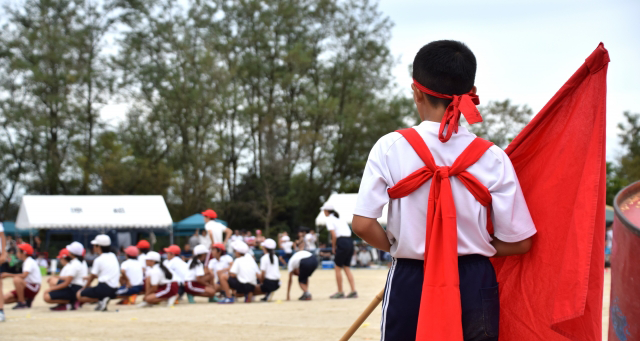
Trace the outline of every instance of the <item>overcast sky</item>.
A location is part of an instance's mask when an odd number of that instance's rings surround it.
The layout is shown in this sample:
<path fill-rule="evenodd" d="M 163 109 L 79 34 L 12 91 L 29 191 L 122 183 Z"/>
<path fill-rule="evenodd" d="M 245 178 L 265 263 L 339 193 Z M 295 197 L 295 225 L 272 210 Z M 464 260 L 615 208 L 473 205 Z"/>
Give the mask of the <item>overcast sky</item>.
<path fill-rule="evenodd" d="M 609 51 L 611 59 L 608 72 L 607 125 L 607 159 L 612 160 L 620 154 L 617 124 L 623 120 L 623 111 L 640 112 L 640 0 L 579 1 L 559 0 L 536 0 L 523 5 L 523 1 L 502 0 L 465 1 L 381 0 L 379 9 L 395 23 L 390 44 L 392 53 L 399 61 L 393 73 L 399 88 L 409 96 L 411 79 L 408 72 L 408 67 L 419 48 L 430 41 L 442 39 L 453 39 L 465 42 L 475 54 L 478 62 L 476 82 L 481 101 L 512 99 L 513 104 L 527 104 L 537 113 L 602 41 Z M 113 103 L 104 108 L 102 116 L 113 124 L 125 115 L 126 105 Z"/>
<path fill-rule="evenodd" d="M 527 104 L 537 113 L 556 92 L 582 64 L 601 41 L 608 50 L 611 60 L 608 71 L 607 122 L 607 157 L 610 161 L 620 154 L 617 124 L 623 120 L 623 111 L 640 112 L 640 1 L 595 1 L 541 0 L 528 2 L 507 0 L 459 1 L 381 0 L 379 9 L 391 18 L 395 25 L 390 45 L 392 53 L 401 60 L 393 72 L 398 84 L 410 96 L 411 77 L 408 72 L 408 66 L 421 46 L 433 40 L 452 39 L 463 41 L 473 50 L 478 62 L 476 84 L 481 101 L 510 99 L 516 104 Z"/>

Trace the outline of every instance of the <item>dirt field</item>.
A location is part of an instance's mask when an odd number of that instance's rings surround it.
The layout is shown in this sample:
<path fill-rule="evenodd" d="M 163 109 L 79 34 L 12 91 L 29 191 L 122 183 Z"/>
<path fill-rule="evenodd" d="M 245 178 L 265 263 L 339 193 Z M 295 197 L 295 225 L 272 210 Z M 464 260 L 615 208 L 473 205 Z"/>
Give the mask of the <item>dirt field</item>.
<path fill-rule="evenodd" d="M 336 290 L 333 270 L 317 270 L 310 281 L 310 289 L 314 298 L 312 302 L 297 302 L 301 292 L 296 283 L 292 292 L 292 302 L 284 301 L 286 293 L 282 288 L 275 295 L 276 302 L 226 305 L 211 304 L 202 299 L 197 299 L 198 304 L 180 304 L 171 309 L 161 306 L 151 308 L 119 307 L 112 303 L 106 313 L 93 312 L 93 306 L 86 306 L 79 311 L 59 312 L 50 312 L 39 294 L 32 309 L 16 311 L 11 310 L 12 304 L 4 307 L 8 318 L 6 323 L 0 324 L 0 339 L 4 341 L 13 340 L 203 340 L 289 340 L 322 341 L 337 340 L 377 293 L 383 288 L 386 277 L 386 269 L 370 270 L 354 270 L 356 283 L 360 298 L 352 300 L 331 300 L 327 298 Z M 379 340 L 380 308 L 378 308 L 351 340 Z M 603 310 L 604 331 L 607 331 L 610 275 L 606 273 L 605 306 Z M 4 280 L 4 291 L 13 287 L 10 281 Z M 287 274 L 283 272 L 283 280 Z"/>

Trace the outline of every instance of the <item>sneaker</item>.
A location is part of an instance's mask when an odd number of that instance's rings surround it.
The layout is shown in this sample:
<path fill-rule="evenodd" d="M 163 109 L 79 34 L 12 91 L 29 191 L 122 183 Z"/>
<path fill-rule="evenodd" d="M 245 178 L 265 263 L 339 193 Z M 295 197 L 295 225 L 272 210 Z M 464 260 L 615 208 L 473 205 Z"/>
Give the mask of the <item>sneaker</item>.
<path fill-rule="evenodd" d="M 218 304 L 231 304 L 235 302 L 234 298 L 225 298 L 219 301 L 218 300 Z"/>
<path fill-rule="evenodd" d="M 126 298 L 121 300 L 117 303 L 115 304 L 117 305 L 129 305 L 129 300 L 130 299 Z"/>
<path fill-rule="evenodd" d="M 82 303 L 78 301 L 75 301 L 73 305 L 72 310 L 77 310 L 81 308 L 82 307 Z"/>
<path fill-rule="evenodd" d="M 269 293 L 265 295 L 261 300 L 263 302 L 269 302 L 271 297 L 272 293 Z"/>
<path fill-rule="evenodd" d="M 95 311 L 107 311 L 107 307 L 110 300 L 110 297 L 106 297 L 99 301 L 95 309 Z"/>
<path fill-rule="evenodd" d="M 5 316 L 3 311 L 0 311 L 0 322 L 5 322 L 6 320 Z"/>
<path fill-rule="evenodd" d="M 31 308 L 33 300 L 26 300 L 27 307 L 30 308 Z"/>
<path fill-rule="evenodd" d="M 345 296 L 343 292 L 338 292 L 330 296 L 330 299 L 340 299 L 345 298 Z"/>
<path fill-rule="evenodd" d="M 69 310 L 67 306 L 67 304 L 58 304 L 57 306 L 53 307 L 50 308 L 51 311 L 65 311 Z"/>
<path fill-rule="evenodd" d="M 24 302 L 19 302 L 11 309 L 16 310 L 21 309 L 25 309 L 29 308 L 27 304 Z"/>
<path fill-rule="evenodd" d="M 129 296 L 129 299 L 128 304 L 133 305 L 137 304 L 136 303 L 137 298 L 137 294 L 132 294 L 134 295 Z"/>
<path fill-rule="evenodd" d="M 305 293 L 298 299 L 301 301 L 311 301 L 312 299 L 312 295 L 309 293 Z"/>
<path fill-rule="evenodd" d="M 138 308 L 144 308 L 151 307 L 153 306 L 145 301 L 142 302 L 137 305 Z"/>
<path fill-rule="evenodd" d="M 210 297 L 208 300 L 209 303 L 214 303 L 218 302 L 218 299 L 215 295 L 214 297 Z"/>
<path fill-rule="evenodd" d="M 188 301 L 190 304 L 194 304 L 196 303 L 193 295 L 189 294 L 187 294 Z"/>
<path fill-rule="evenodd" d="M 354 291 L 352 292 L 348 295 L 347 294 L 346 298 L 358 298 L 358 296 L 357 292 Z"/>
<path fill-rule="evenodd" d="M 167 307 L 171 307 L 174 306 L 175 303 L 178 297 L 178 295 L 175 295 L 171 297 L 167 300 Z"/>

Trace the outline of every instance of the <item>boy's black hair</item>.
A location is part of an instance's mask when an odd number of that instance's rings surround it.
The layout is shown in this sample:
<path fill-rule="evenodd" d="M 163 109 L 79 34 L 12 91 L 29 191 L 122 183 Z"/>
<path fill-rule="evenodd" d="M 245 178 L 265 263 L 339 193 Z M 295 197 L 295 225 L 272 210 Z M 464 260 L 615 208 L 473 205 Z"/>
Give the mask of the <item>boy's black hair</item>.
<path fill-rule="evenodd" d="M 473 88 L 475 80 L 476 68 L 476 60 L 472 51 L 462 42 L 450 40 L 434 41 L 422 47 L 416 55 L 413 64 L 413 79 L 425 87 L 439 93 L 450 95 L 459 95 L 467 93 Z M 430 103 L 435 106 L 442 106 L 447 107 L 451 102 L 451 100 L 438 98 L 425 94 Z"/>
<path fill-rule="evenodd" d="M 111 252 L 111 247 L 109 246 L 97 246 L 101 248 L 102 253 L 107 253 Z"/>

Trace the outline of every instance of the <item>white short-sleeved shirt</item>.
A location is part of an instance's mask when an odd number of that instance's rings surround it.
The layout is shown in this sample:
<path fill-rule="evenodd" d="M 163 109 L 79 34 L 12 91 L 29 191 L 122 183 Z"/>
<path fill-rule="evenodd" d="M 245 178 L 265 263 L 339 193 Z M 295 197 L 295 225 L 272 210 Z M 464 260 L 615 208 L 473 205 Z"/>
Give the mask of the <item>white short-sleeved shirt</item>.
<path fill-rule="evenodd" d="M 305 240 L 305 249 L 309 251 L 313 251 L 316 250 L 316 235 L 309 233 L 307 233 L 304 238 Z"/>
<path fill-rule="evenodd" d="M 181 258 L 176 256 L 169 260 L 165 260 L 163 264 L 173 273 L 176 277 L 177 282 L 181 283 L 185 282 L 188 275 L 189 269 L 187 263 L 182 260 Z"/>
<path fill-rule="evenodd" d="M 271 280 L 279 280 L 281 276 L 279 269 L 279 262 L 278 258 L 274 254 L 273 264 L 269 254 L 267 253 L 261 257 L 260 262 L 260 270 L 265 272 L 265 278 Z"/>
<path fill-rule="evenodd" d="M 211 259 L 208 264 L 208 268 L 212 270 L 216 275 L 218 271 L 229 268 L 231 263 L 233 263 L 233 258 L 229 255 L 223 255 L 219 258 L 221 259 L 211 258 Z"/>
<path fill-rule="evenodd" d="M 37 263 L 33 258 L 29 256 L 24 260 L 22 267 L 22 273 L 28 272 L 29 273 L 25 279 L 25 281 L 32 284 L 36 284 L 40 285 L 42 280 L 40 268 Z"/>
<path fill-rule="evenodd" d="M 314 255 L 310 252 L 305 250 L 301 250 L 301 251 L 296 252 L 290 259 L 288 263 L 288 271 L 291 272 L 299 268 L 300 266 L 300 261 L 306 258 L 311 257 Z"/>
<path fill-rule="evenodd" d="M 204 268 L 204 264 L 202 263 L 196 265 L 192 268 L 191 269 L 191 265 L 194 260 L 192 259 L 187 262 L 187 266 L 188 270 L 185 280 L 186 281 L 196 281 L 197 277 L 204 276 L 205 274 Z"/>
<path fill-rule="evenodd" d="M 174 280 L 170 279 L 166 278 L 166 277 L 159 264 L 155 264 L 154 266 L 149 269 L 149 278 L 151 286 L 165 285 L 170 283 Z"/>
<path fill-rule="evenodd" d="M 284 252 L 288 254 L 292 253 L 293 251 L 293 242 L 291 241 L 284 241 L 286 242 L 281 242 L 281 246 Z"/>
<path fill-rule="evenodd" d="M 70 285 L 75 285 L 84 286 L 85 284 L 84 276 L 88 275 L 84 266 L 85 264 L 81 263 L 79 260 L 74 258 L 68 264 L 64 266 L 60 273 L 60 277 L 72 277 Z"/>
<path fill-rule="evenodd" d="M 226 231 L 227 227 L 224 225 L 220 223 L 213 220 L 211 220 L 205 224 L 205 228 L 207 231 L 209 235 L 213 236 L 213 243 L 223 243 L 224 241 L 224 232 Z M 210 242 L 209 240 L 209 244 L 211 244 Z"/>
<path fill-rule="evenodd" d="M 336 217 L 332 214 L 326 217 L 326 226 L 329 231 L 335 231 L 336 235 L 336 238 L 345 237 L 351 237 L 351 230 L 347 222 L 341 219 Z"/>
<path fill-rule="evenodd" d="M 257 275 L 260 271 L 257 264 L 252 256 L 248 255 L 246 255 L 235 259 L 231 268 L 230 272 L 236 275 L 240 283 L 249 283 L 257 286 Z"/>
<path fill-rule="evenodd" d="M 389 202 L 387 225 L 387 235 L 391 244 L 391 255 L 397 258 L 424 259 L 427 207 L 431 180 L 409 195 L 403 198 L 390 200 L 387 190 L 399 181 L 425 165 L 407 141 L 397 131 L 381 137 L 371 150 L 364 172 L 354 214 L 370 218 L 379 218 L 382 214 L 383 206 Z M 493 145 L 478 161 L 466 170 L 489 189 L 492 196 L 492 218 L 496 237 L 505 242 L 517 242 L 529 238 L 537 232 L 531 217 L 514 169 L 510 160 L 503 150 Z M 490 243 L 492 239 L 486 229 L 487 209 L 478 202 L 456 176 L 451 176 L 450 180 L 456 211 L 459 255 L 479 254 L 489 257 L 497 252 Z M 438 138 L 440 123 L 425 121 L 415 128 L 428 146 L 437 166 L 451 166 L 457 158 L 476 137 L 462 125 L 447 143 L 440 142 Z"/>
<path fill-rule="evenodd" d="M 126 259 L 121 265 L 121 270 L 125 271 L 125 273 L 130 282 L 131 286 L 138 286 L 144 284 L 143 265 L 139 261 L 135 259 Z"/>
<path fill-rule="evenodd" d="M 91 270 L 91 274 L 97 276 L 100 283 L 104 283 L 108 285 L 112 288 L 120 288 L 120 281 L 119 283 L 120 276 L 120 270 L 119 263 L 116 256 L 111 252 L 110 252 L 100 254 L 94 261 Z"/>

